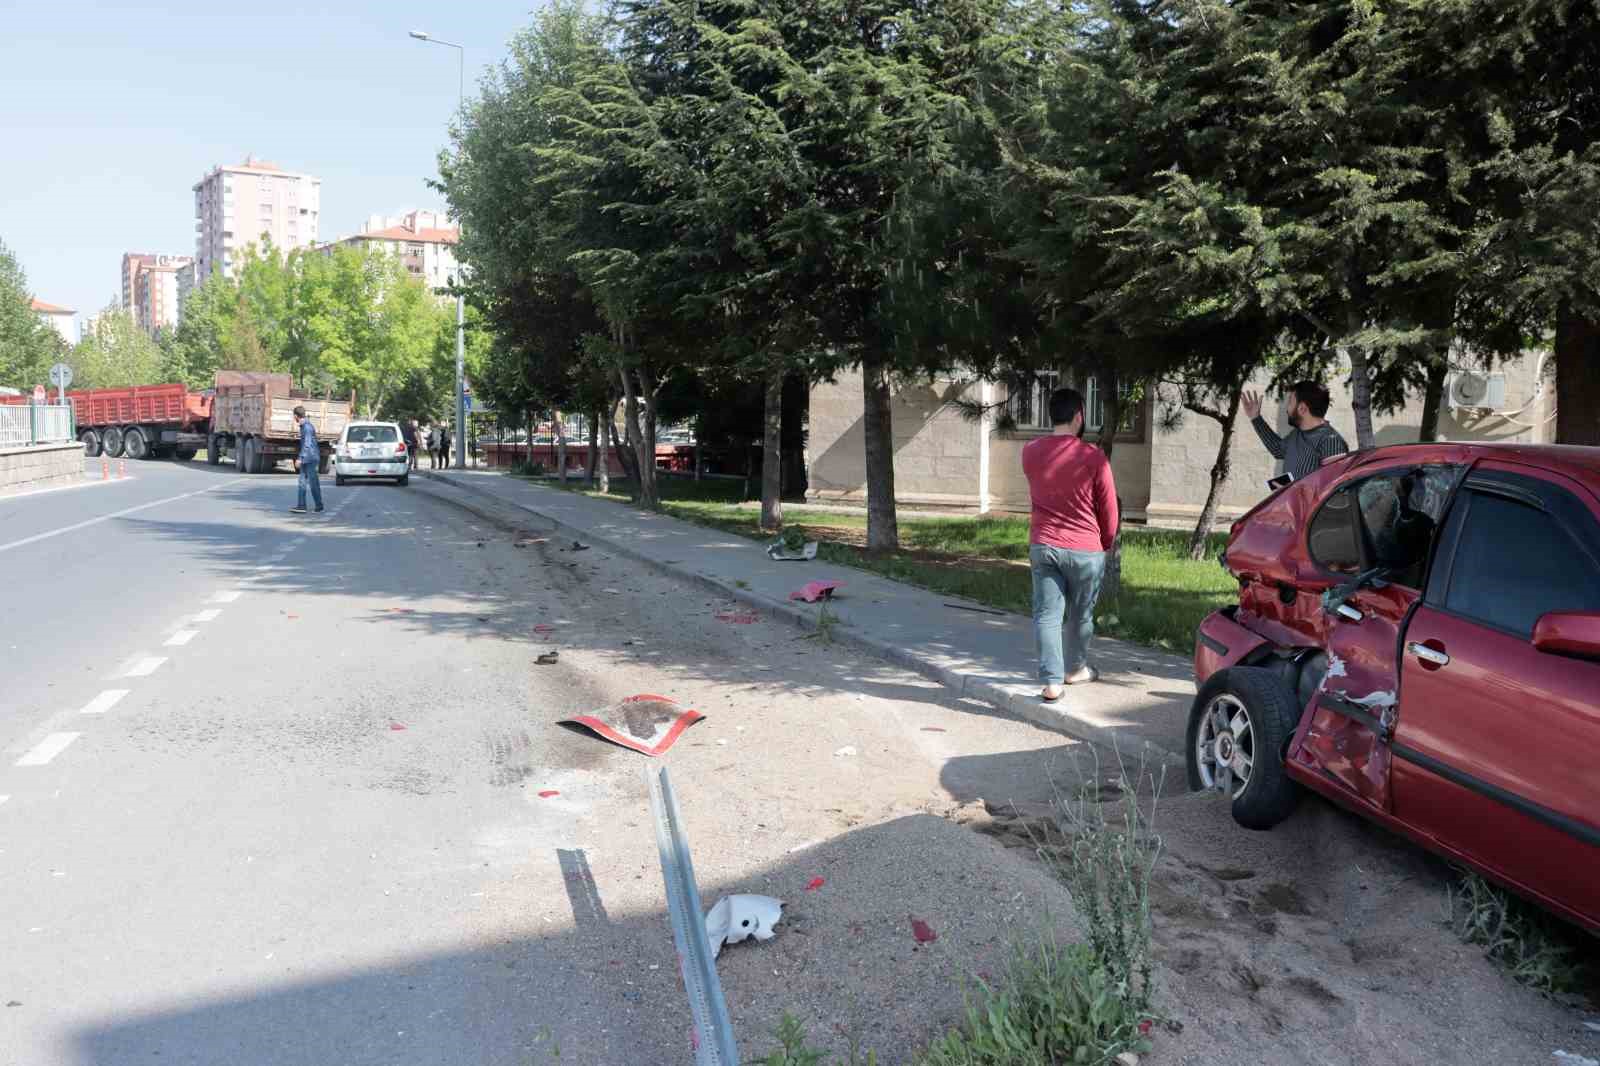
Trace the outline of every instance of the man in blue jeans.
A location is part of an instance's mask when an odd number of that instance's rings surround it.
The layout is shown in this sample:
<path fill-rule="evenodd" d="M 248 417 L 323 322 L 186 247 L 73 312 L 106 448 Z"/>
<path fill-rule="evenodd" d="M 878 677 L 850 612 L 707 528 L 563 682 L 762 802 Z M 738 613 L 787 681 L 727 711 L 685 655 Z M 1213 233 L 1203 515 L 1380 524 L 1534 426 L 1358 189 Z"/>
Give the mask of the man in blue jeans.
<path fill-rule="evenodd" d="M 1087 653 L 1093 634 L 1093 611 L 1104 573 L 1106 554 L 1114 543 L 1119 521 L 1118 505 L 1110 463 L 1101 449 L 1083 442 L 1084 398 L 1074 389 L 1058 389 L 1049 397 L 1053 434 L 1032 441 L 1023 448 L 1022 465 L 1029 484 L 1031 503 L 1030 548 L 1034 614 L 1043 702 L 1054 702 L 1063 696 L 1064 686 L 1094 681 L 1099 675 L 1087 662 Z"/>
<path fill-rule="evenodd" d="M 292 513 L 303 514 L 307 512 L 307 494 L 308 486 L 318 514 L 324 511 L 318 469 L 320 462 L 320 451 L 314 426 L 307 417 L 304 407 L 298 405 L 292 410 L 300 439 L 298 462 L 299 472 L 297 505 L 290 509 Z"/>

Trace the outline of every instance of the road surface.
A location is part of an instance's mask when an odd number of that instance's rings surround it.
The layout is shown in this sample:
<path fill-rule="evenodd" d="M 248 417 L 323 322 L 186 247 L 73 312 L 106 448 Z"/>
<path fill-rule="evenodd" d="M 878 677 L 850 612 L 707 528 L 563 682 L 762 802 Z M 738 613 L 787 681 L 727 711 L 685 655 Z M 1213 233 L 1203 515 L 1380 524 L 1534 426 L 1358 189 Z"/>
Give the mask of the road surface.
<path fill-rule="evenodd" d="M 1009 782 L 1027 755 L 1061 742 L 1024 724 L 971 714 L 927 682 L 806 640 L 779 623 L 729 624 L 724 607 L 688 585 L 463 509 L 438 484 L 325 486 L 326 515 L 292 515 L 293 475 L 239 477 L 226 466 L 129 462 L 130 480 L 0 501 L 0 566 L 6 575 L 0 675 L 0 1063 L 51 1066 L 130 1064 L 506 1064 L 561 1063 L 687 1062 L 688 1033 L 643 780 L 644 758 L 555 726 L 555 719 L 637 693 L 666 693 L 709 713 L 671 754 L 705 893 L 722 883 L 798 896 L 814 870 L 786 857 L 796 848 L 939 795 L 977 795 L 987 750 Z M 782 980 L 786 1002 L 729 991 L 746 1040 L 761 1044 L 780 1012 L 819 994 Z M 952 975 L 927 968 L 928 994 L 960 995 Z M 916 999 L 906 1002 L 905 1026 L 927 1024 Z M 559 645 L 560 665 L 535 666 L 537 652 Z M 884 935 L 904 941 L 897 912 Z"/>

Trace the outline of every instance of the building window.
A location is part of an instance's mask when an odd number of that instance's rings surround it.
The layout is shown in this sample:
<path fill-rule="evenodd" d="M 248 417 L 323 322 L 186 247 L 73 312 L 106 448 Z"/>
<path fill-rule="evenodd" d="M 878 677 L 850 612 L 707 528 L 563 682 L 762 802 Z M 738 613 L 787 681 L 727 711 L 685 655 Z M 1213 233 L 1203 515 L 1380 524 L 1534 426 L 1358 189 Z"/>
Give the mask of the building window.
<path fill-rule="evenodd" d="M 1052 428 L 1049 411 L 1049 396 L 1060 385 L 1061 375 L 1057 370 L 1036 371 L 1032 382 L 1023 381 L 1013 384 L 1007 403 L 1007 412 L 1019 430 L 1048 430 Z"/>
<path fill-rule="evenodd" d="M 1124 382 L 1119 384 L 1118 390 L 1122 397 L 1121 422 L 1115 437 L 1120 441 L 1143 442 L 1145 438 L 1145 403 L 1132 403 L 1133 389 L 1129 383 Z M 1104 409 L 1102 393 L 1097 376 L 1085 377 L 1084 386 L 1086 413 L 1086 432 L 1100 434 L 1104 424 Z"/>

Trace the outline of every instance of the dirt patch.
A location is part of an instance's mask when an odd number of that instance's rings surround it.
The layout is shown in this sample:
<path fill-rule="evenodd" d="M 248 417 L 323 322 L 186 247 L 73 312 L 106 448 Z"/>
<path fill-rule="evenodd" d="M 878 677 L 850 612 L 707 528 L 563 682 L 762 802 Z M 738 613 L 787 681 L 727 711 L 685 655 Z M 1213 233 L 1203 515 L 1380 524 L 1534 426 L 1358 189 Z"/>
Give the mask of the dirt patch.
<path fill-rule="evenodd" d="M 1145 1066 L 1233 1061 L 1326 1064 L 1409 1064 L 1548 1063 L 1556 1050 L 1600 1057 L 1600 1037 L 1582 1024 L 1593 1015 L 1522 988 L 1450 932 L 1442 918 L 1449 869 L 1426 853 L 1318 800 L 1308 799 L 1290 820 L 1269 834 L 1235 828 L 1225 806 L 1207 794 L 1163 797 L 1155 824 L 1164 846 L 1150 888 L 1160 995 L 1156 1004 L 1181 1031 L 1161 1033 Z M 1018 811 L 970 804 L 951 812 L 955 820 L 1006 845 L 1011 854 L 1049 858 L 1051 846 L 1063 840 L 1048 810 Z"/>

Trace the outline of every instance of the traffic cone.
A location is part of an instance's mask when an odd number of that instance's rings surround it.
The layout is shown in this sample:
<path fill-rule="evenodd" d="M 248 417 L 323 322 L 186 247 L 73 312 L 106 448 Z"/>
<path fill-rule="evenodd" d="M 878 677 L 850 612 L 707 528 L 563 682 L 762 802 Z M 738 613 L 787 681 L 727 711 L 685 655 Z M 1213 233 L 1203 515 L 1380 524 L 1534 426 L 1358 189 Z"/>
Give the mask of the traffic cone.
<path fill-rule="evenodd" d="M 119 459 L 118 475 L 119 479 L 126 477 L 126 459 Z"/>
<path fill-rule="evenodd" d="M 109 459 L 102 455 L 102 480 L 109 480 L 110 476 L 109 463 Z"/>

